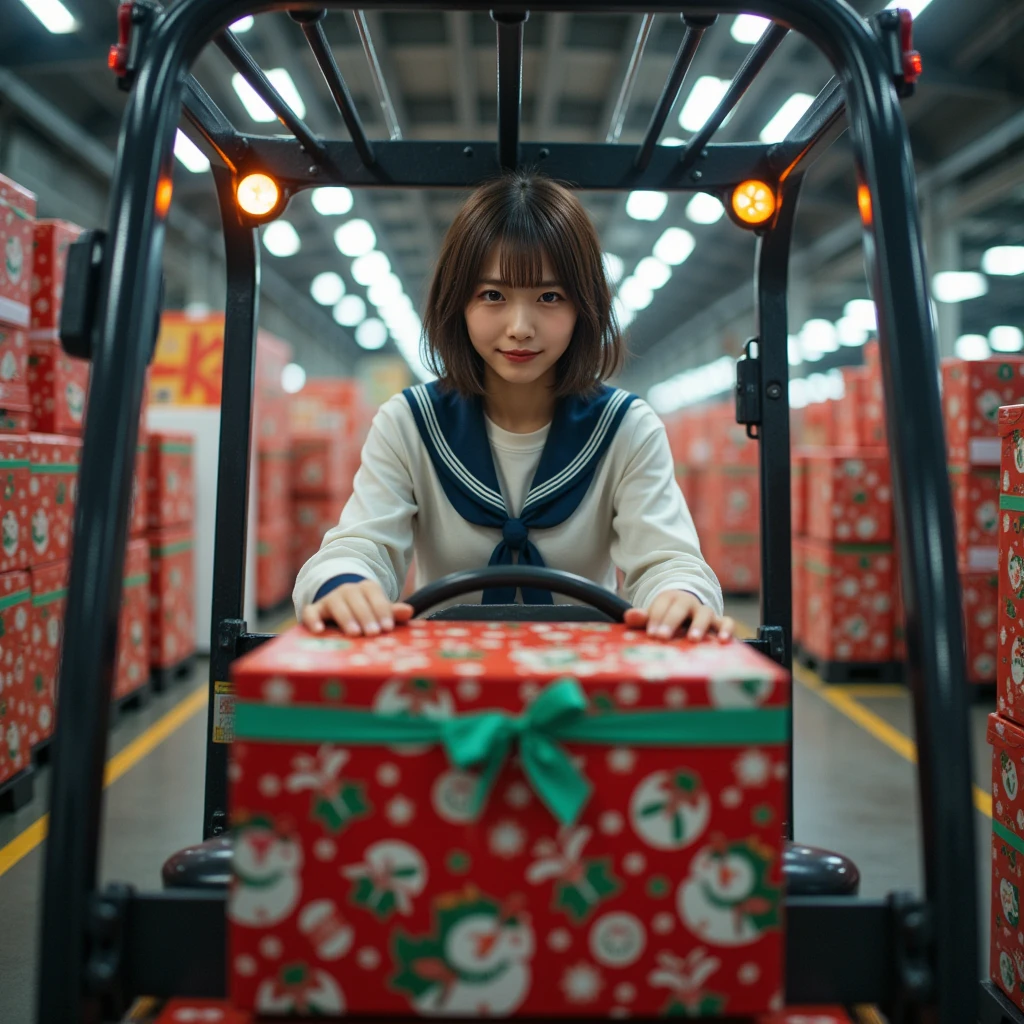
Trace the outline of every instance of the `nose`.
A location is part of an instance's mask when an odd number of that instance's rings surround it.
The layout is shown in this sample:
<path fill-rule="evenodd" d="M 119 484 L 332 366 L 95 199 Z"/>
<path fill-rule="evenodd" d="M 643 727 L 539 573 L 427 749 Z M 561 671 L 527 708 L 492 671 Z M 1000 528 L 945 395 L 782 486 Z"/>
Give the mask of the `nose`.
<path fill-rule="evenodd" d="M 508 316 L 506 324 L 506 336 L 517 341 L 522 341 L 532 338 L 535 332 L 530 304 L 526 302 L 514 301 L 508 304 Z"/>

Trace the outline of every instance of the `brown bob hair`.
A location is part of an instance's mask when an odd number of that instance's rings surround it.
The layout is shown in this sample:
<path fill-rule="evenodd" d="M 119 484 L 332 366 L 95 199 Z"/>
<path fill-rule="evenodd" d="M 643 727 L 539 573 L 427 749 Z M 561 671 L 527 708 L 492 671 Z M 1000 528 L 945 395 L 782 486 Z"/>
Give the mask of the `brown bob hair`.
<path fill-rule="evenodd" d="M 598 235 L 581 203 L 570 189 L 533 171 L 516 171 L 478 187 L 458 213 L 444 238 L 429 291 L 424 323 L 427 364 L 443 384 L 465 395 L 484 395 L 483 361 L 471 344 L 464 313 L 476 287 L 484 262 L 494 247 L 499 246 L 501 279 L 516 288 L 538 287 L 542 279 L 542 257 L 546 253 L 561 284 L 578 314 L 570 345 L 556 365 L 556 395 L 587 394 L 619 369 L 624 357 L 624 345 L 614 313 Z"/>

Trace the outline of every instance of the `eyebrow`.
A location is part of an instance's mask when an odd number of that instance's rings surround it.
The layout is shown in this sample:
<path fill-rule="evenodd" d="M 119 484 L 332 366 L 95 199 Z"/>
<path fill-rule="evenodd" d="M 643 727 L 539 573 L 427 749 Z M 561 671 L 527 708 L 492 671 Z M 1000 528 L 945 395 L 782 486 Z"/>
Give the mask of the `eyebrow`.
<path fill-rule="evenodd" d="M 482 284 L 495 285 L 503 287 L 511 287 L 509 282 L 496 279 L 480 279 L 477 284 Z M 547 280 L 540 283 L 534 287 L 546 288 L 559 287 L 564 287 L 560 282 L 553 280 Z"/>

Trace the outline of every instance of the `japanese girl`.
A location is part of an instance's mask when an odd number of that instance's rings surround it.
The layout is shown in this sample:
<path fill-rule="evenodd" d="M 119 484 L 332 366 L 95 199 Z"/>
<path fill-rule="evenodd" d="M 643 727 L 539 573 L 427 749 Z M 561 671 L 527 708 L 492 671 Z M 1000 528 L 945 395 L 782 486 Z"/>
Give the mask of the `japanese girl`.
<path fill-rule="evenodd" d="M 669 638 L 683 628 L 693 640 L 712 632 L 727 641 L 733 632 L 717 579 L 701 555 L 695 527 L 678 485 L 664 427 L 652 409 L 636 396 L 602 383 L 620 367 L 623 351 L 596 231 L 573 192 L 538 174 L 518 172 L 485 184 L 472 194 L 446 233 L 431 285 L 424 320 L 427 359 L 438 380 L 396 394 L 380 408 L 369 431 L 351 496 L 339 519 L 298 575 L 293 596 L 299 620 L 316 633 L 333 621 L 349 635 L 376 635 L 411 617 L 412 609 L 397 599 L 414 556 L 417 587 L 453 572 L 517 562 L 571 571 L 614 591 L 617 566 L 624 574 L 623 596 L 634 606 L 625 621 L 655 637 Z M 485 604 L 516 601 L 513 591 L 496 589 L 478 596 Z M 525 603 L 552 603 L 550 592 L 525 590 Z"/>

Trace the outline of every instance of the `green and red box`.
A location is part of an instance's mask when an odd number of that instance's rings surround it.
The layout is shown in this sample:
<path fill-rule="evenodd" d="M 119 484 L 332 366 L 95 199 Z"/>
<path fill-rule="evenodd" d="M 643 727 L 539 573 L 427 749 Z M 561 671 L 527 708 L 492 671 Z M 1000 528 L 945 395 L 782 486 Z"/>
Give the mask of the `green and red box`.
<path fill-rule="evenodd" d="M 715 573 L 724 592 L 733 595 L 756 594 L 760 588 L 761 572 L 759 534 L 754 532 L 728 533 L 712 529 L 703 531 L 700 537 L 702 554 Z"/>
<path fill-rule="evenodd" d="M 84 426 L 91 366 L 87 361 L 69 356 L 62 350 L 59 340 L 32 340 L 28 364 L 29 395 L 31 406 L 30 421 L 31 429 L 36 432 L 67 435 L 81 434 Z"/>
<path fill-rule="evenodd" d="M 352 482 L 359 463 L 359 450 L 358 445 L 342 436 L 319 432 L 304 432 L 292 434 L 291 490 L 294 495 L 305 497 L 323 497 L 350 493 Z"/>
<path fill-rule="evenodd" d="M 860 449 L 844 447 L 816 451 L 808 455 L 807 514 L 807 534 L 818 540 L 857 544 L 890 542 L 893 534 L 892 492 L 888 453 L 884 448 Z"/>
<path fill-rule="evenodd" d="M 298 627 L 234 663 L 235 721 L 230 766 L 234 879 L 228 899 L 230 991 L 233 1006 L 269 1014 L 510 1015 L 540 1018 L 762 1013 L 782 1006 L 782 824 L 786 816 L 788 675 L 746 644 L 659 642 L 619 625 L 416 622 L 381 637 L 350 640 L 334 630 L 317 637 Z"/>
<path fill-rule="evenodd" d="M 9 326 L 0 321 L 0 383 L 8 387 L 17 386 L 27 389 L 27 374 L 29 349 L 27 332 L 23 329 Z"/>
<path fill-rule="evenodd" d="M 135 463 L 132 482 L 132 493 L 129 520 L 129 535 L 133 538 L 144 536 L 148 529 L 148 435 L 143 429 L 138 436 Z"/>
<path fill-rule="evenodd" d="M 941 364 L 942 384 L 942 402 L 949 462 L 954 463 L 969 463 L 973 465 L 1000 465 L 1000 447 L 999 407 L 1024 403 L 1024 357 L 1004 356 L 985 360 L 967 361 L 946 358 Z"/>
<path fill-rule="evenodd" d="M 1001 449 L 998 536 L 997 667 L 997 707 L 1000 715 L 1024 723 L 1024 441 L 1021 437 L 1020 425 L 1024 420 L 1024 406 L 1019 405 L 1000 409 L 998 415 Z"/>
<path fill-rule="evenodd" d="M 195 560 L 193 529 L 190 525 L 151 532 L 148 536 L 150 559 L 150 644 L 149 663 L 152 668 L 173 668 L 196 652 L 195 614 Z"/>
<path fill-rule="evenodd" d="M 81 438 L 48 434 L 34 433 L 29 435 L 30 475 L 28 512 L 31 542 L 30 564 L 35 565 L 61 560 L 70 557 L 82 443 Z"/>
<path fill-rule="evenodd" d="M 29 661 L 29 674 L 33 694 L 40 707 L 48 710 L 39 720 L 41 727 L 45 719 L 49 718 L 49 729 L 40 731 L 43 740 L 52 732 L 57 699 L 57 684 L 62 652 L 63 627 L 70 562 L 66 559 L 48 564 L 33 566 L 29 571 L 31 598 Z"/>
<path fill-rule="evenodd" d="M 194 520 L 195 504 L 194 459 L 194 439 L 191 433 L 161 430 L 149 432 L 148 440 L 147 510 L 149 529 L 156 530 L 174 526 L 191 524 Z"/>
<path fill-rule="evenodd" d="M 726 533 L 755 532 L 759 530 L 760 518 L 760 488 L 758 467 L 745 465 L 710 466 L 703 472 L 701 498 L 706 515 L 712 517 L 716 528 Z"/>
<path fill-rule="evenodd" d="M 257 608 L 263 610 L 275 608 L 291 594 L 295 579 L 291 564 L 290 545 L 294 527 L 288 519 L 280 519 L 274 522 L 261 522 L 258 527 L 257 540 L 257 583 L 256 594 Z"/>
<path fill-rule="evenodd" d="M 0 270 L 0 321 L 15 327 L 27 328 L 30 322 L 31 288 L 33 269 L 33 241 L 37 204 L 35 194 L 0 174 Z"/>
<path fill-rule="evenodd" d="M 964 463 L 950 465 L 949 469 L 956 525 L 957 555 L 959 570 L 963 572 L 992 572 L 996 570 L 998 557 L 999 471 L 998 467 L 979 467 Z"/>
<path fill-rule="evenodd" d="M 68 222 L 50 219 L 42 219 L 35 222 L 33 236 L 32 278 L 31 287 L 31 328 L 30 339 L 59 343 L 59 330 L 64 291 L 64 286 L 69 248 L 82 232 L 83 228 Z"/>
<path fill-rule="evenodd" d="M 995 681 L 998 651 L 997 621 L 998 617 L 998 575 L 996 571 L 975 573 L 961 573 L 960 580 L 963 608 L 965 636 L 967 681 L 976 684 L 988 684 Z"/>
<path fill-rule="evenodd" d="M 291 450 L 286 448 L 277 450 L 267 449 L 260 449 L 257 454 L 258 464 L 257 487 L 257 515 L 259 523 L 274 523 L 291 518 L 292 511 L 291 488 Z"/>
<path fill-rule="evenodd" d="M 0 435 L 0 573 L 26 569 L 30 564 L 32 546 L 29 533 L 30 445 L 28 435 Z"/>
<path fill-rule="evenodd" d="M 150 623 L 150 554 L 149 543 L 145 538 L 132 540 L 127 543 L 122 589 L 122 598 L 118 632 L 118 645 L 115 669 L 114 698 L 119 700 L 148 684 L 150 673 L 149 661 L 150 655 L 149 627 Z"/>

